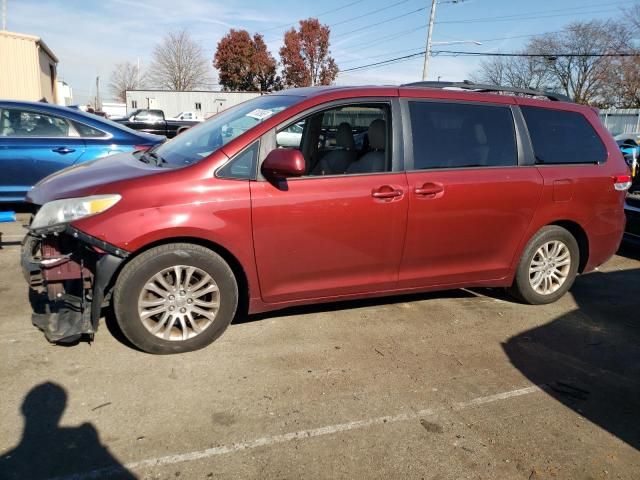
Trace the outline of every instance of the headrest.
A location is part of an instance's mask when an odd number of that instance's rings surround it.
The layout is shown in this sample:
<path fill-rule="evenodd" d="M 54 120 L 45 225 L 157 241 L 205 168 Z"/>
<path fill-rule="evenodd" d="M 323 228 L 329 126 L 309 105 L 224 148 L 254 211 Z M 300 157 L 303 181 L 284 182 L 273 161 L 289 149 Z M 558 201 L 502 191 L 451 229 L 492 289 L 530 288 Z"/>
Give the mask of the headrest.
<path fill-rule="evenodd" d="M 368 132 L 369 144 L 370 148 L 374 150 L 385 150 L 386 146 L 386 122 L 381 119 L 375 119 L 369 126 Z"/>
<path fill-rule="evenodd" d="M 352 129 L 349 123 L 343 121 L 338 127 L 336 135 L 336 145 L 347 150 L 351 150 L 355 149 L 355 144 L 354 142 Z"/>

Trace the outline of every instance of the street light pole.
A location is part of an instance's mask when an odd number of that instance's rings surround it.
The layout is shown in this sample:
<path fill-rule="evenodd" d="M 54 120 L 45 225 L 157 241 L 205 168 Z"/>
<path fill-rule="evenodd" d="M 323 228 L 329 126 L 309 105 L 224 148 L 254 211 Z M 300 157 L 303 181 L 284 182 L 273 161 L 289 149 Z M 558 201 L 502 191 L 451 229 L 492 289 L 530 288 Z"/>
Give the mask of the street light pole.
<path fill-rule="evenodd" d="M 423 73 L 422 77 L 423 81 L 427 81 L 428 73 L 428 65 L 431 54 L 432 40 L 432 34 L 435 17 L 436 8 L 437 4 L 437 0 L 432 0 L 432 4 L 431 9 L 427 34 L 425 56 L 424 60 Z"/>

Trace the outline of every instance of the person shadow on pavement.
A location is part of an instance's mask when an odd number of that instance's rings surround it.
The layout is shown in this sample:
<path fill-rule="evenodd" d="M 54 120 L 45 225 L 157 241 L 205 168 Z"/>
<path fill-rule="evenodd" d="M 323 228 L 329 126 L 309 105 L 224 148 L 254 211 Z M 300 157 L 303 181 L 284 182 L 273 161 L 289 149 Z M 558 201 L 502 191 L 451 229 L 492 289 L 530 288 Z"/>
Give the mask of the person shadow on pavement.
<path fill-rule="evenodd" d="M 85 423 L 77 427 L 60 427 L 59 423 L 66 407 L 67 395 L 62 386 L 48 382 L 33 387 L 23 401 L 21 410 L 24 417 L 24 430 L 19 444 L 13 449 L 0 455 L 0 480 L 28 479 L 35 480 L 92 472 L 100 470 L 100 478 L 109 477 L 124 479 L 135 479 L 134 475 L 127 471 L 100 442 L 98 432 L 92 424 Z"/>
<path fill-rule="evenodd" d="M 513 365 L 532 382 L 542 387 L 545 392 L 580 415 L 609 432 L 636 449 L 640 449 L 640 431 L 638 417 L 640 410 L 640 287 L 640 269 L 596 272 L 578 278 L 571 291 L 578 308 L 548 323 L 516 335 L 503 344 L 503 348 Z"/>

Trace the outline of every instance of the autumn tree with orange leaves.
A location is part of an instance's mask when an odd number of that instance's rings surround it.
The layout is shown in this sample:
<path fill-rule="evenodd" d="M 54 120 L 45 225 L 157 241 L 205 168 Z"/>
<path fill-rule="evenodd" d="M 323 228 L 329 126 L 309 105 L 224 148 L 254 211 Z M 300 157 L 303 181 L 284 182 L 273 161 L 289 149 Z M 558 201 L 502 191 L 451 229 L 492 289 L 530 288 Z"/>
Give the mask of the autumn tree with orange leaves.
<path fill-rule="evenodd" d="M 277 62 L 267 48 L 262 35 L 256 33 L 252 38 L 246 30 L 239 30 L 231 29 L 227 35 L 219 41 L 212 65 L 219 71 L 219 81 L 225 90 L 254 91 L 269 91 L 281 89 L 281 82 L 276 73 Z"/>
<path fill-rule="evenodd" d="M 329 26 L 323 25 L 315 17 L 300 21 L 298 30 L 292 28 L 284 34 L 284 44 L 280 51 L 281 62 L 283 70 L 283 82 L 286 87 L 301 87 L 319 85 L 330 85 L 336 78 L 339 70 L 335 61 L 330 55 L 329 43 L 330 31 Z"/>

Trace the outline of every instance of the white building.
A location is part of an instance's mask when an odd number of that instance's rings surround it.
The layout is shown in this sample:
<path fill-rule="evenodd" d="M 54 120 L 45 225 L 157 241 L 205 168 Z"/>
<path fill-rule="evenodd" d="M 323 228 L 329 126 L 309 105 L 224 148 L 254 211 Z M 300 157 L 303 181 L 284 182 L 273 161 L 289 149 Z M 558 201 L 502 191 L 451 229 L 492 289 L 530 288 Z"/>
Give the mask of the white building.
<path fill-rule="evenodd" d="M 145 90 L 126 90 L 126 103 L 127 113 L 137 109 L 158 109 L 163 111 L 166 117 L 173 117 L 182 112 L 194 112 L 200 118 L 207 118 L 228 108 L 260 95 L 260 92 L 237 92 L 215 91 L 187 91 Z"/>
<path fill-rule="evenodd" d="M 102 111 L 106 113 L 110 117 L 122 117 L 126 116 L 127 112 L 126 103 L 106 102 L 102 102 Z"/>
<path fill-rule="evenodd" d="M 60 80 L 57 80 L 57 105 L 68 106 L 73 104 L 73 92 L 71 86 L 64 81 Z"/>

